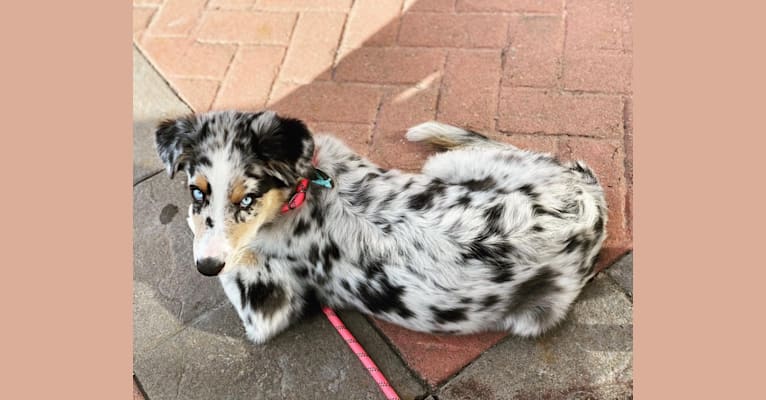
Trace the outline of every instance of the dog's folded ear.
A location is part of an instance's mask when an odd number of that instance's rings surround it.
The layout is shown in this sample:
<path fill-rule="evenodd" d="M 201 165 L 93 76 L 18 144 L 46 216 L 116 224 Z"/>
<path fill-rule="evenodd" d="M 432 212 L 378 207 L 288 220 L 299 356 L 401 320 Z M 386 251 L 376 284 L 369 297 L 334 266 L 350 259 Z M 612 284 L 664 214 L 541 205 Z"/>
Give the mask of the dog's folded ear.
<path fill-rule="evenodd" d="M 160 123 L 155 134 L 156 146 L 159 156 L 164 164 L 168 174 L 172 179 L 177 171 L 189 167 L 189 162 L 192 158 L 194 136 L 196 131 L 197 119 L 193 116 L 188 116 L 173 120 L 166 120 Z"/>
<path fill-rule="evenodd" d="M 228 136 L 235 149 L 246 154 L 262 165 L 266 172 L 286 186 L 294 185 L 300 177 L 308 177 L 313 171 L 312 160 L 314 145 L 311 133 L 303 122 L 296 119 L 281 117 L 272 111 L 253 113 L 242 113 L 230 111 L 187 116 L 173 120 L 163 121 L 158 127 L 156 133 L 156 145 L 158 153 L 166 168 L 167 172 L 171 178 L 182 169 L 188 173 L 193 169 L 201 141 L 226 141 Z"/>
<path fill-rule="evenodd" d="M 313 170 L 312 160 L 314 149 L 314 143 L 310 132 L 304 123 L 297 119 L 281 117 L 272 111 L 267 111 L 262 113 L 252 122 L 251 127 L 253 138 L 251 144 L 252 153 L 265 165 L 267 172 L 287 185 L 294 185 L 300 177 L 308 177 Z"/>

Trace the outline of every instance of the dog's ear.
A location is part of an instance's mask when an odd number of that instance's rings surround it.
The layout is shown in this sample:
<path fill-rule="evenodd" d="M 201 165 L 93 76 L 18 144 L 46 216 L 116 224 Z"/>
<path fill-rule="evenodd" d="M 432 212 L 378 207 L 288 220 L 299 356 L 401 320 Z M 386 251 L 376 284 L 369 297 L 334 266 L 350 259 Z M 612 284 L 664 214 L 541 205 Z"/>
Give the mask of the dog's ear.
<path fill-rule="evenodd" d="M 303 122 L 297 119 L 280 117 L 272 111 L 262 112 L 252 123 L 251 128 L 253 135 L 252 150 L 256 157 L 264 163 L 268 173 L 289 187 L 294 184 L 302 177 L 308 177 L 313 170 L 312 160 L 314 149 L 314 143 L 311 133 Z"/>
<path fill-rule="evenodd" d="M 177 171 L 188 168 L 189 162 L 192 158 L 193 146 L 197 122 L 195 116 L 188 116 L 173 120 L 165 120 L 159 124 L 155 134 L 157 152 L 163 163 L 170 178 L 173 178 Z"/>

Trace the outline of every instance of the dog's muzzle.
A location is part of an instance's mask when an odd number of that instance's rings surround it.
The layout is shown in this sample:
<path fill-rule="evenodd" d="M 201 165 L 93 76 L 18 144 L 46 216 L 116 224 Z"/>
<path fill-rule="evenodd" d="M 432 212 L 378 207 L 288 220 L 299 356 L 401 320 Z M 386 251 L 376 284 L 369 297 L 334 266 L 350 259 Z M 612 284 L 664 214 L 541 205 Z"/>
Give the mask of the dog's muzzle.
<path fill-rule="evenodd" d="M 218 275 L 223 268 L 226 262 L 218 260 L 214 258 L 205 258 L 200 260 L 196 264 L 197 268 L 200 273 L 206 276 L 214 276 Z"/>

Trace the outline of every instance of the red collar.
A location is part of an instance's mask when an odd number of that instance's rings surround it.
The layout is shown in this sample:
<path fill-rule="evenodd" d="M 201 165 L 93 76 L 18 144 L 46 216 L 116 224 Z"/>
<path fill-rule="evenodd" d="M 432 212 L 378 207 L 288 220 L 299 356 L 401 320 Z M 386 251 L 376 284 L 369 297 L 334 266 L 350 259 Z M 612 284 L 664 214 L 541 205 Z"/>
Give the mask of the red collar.
<path fill-rule="evenodd" d="M 289 201 L 282 206 L 281 211 L 282 214 L 289 212 L 289 211 L 298 207 L 304 203 L 309 182 L 308 178 L 301 178 L 299 181 L 295 191 Z"/>
<path fill-rule="evenodd" d="M 301 178 L 298 183 L 294 192 L 289 201 L 282 206 L 281 211 L 282 214 L 286 213 L 300 206 L 305 202 L 306 194 L 310 182 L 308 178 Z M 315 168 L 315 174 L 317 179 L 310 181 L 330 188 L 332 187 L 332 179 L 324 172 Z M 316 167 L 317 161 L 317 152 L 316 148 L 312 160 L 312 164 Z"/>

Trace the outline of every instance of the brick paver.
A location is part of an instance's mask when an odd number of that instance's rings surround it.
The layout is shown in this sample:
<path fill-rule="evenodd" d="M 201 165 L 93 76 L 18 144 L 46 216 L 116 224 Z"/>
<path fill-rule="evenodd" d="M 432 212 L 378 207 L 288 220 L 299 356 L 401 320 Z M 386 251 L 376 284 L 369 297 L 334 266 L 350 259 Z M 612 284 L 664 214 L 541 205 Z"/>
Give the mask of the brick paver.
<path fill-rule="evenodd" d="M 577 90 L 610 93 L 625 93 L 630 92 L 632 63 L 632 56 L 625 54 L 581 54 L 566 56 L 565 61 L 567 68 L 563 75 L 564 87 L 569 90 Z"/>
<path fill-rule="evenodd" d="M 563 92 L 556 89 L 502 88 L 500 98 L 500 109 L 505 111 L 499 115 L 498 130 L 519 133 L 534 133 L 591 136 L 607 138 L 621 138 L 623 134 L 623 101 L 622 97 L 599 94 L 583 94 Z"/>
<path fill-rule="evenodd" d="M 194 110 L 209 109 L 215 96 L 218 91 L 220 83 L 214 80 L 195 79 L 171 77 L 169 80 L 170 84 L 179 92 L 181 96 L 189 105 Z"/>
<path fill-rule="evenodd" d="M 497 109 L 497 104 L 502 68 L 501 50 L 468 49 L 450 50 L 446 65 L 440 100 L 438 106 L 438 119 L 461 126 L 483 131 L 492 130 Z"/>
<path fill-rule="evenodd" d="M 356 50 L 364 45 L 371 46 L 383 46 L 396 44 L 399 22 L 398 17 L 402 8 L 402 0 L 356 0 L 353 8 L 349 16 L 344 35 L 342 46 L 343 50 Z"/>
<path fill-rule="evenodd" d="M 347 145 L 360 154 L 364 155 L 368 155 L 371 141 L 373 127 L 371 123 L 355 123 L 333 122 L 309 121 L 308 126 L 313 132 L 333 135 L 342 138 Z"/>
<path fill-rule="evenodd" d="M 489 136 L 493 138 L 493 139 L 508 143 L 520 148 L 557 155 L 558 153 L 559 138 L 554 136 L 530 134 L 497 134 Z"/>
<path fill-rule="evenodd" d="M 250 9 L 254 5 L 256 0 L 210 0 L 207 4 L 207 8 L 212 9 L 230 9 L 239 10 Z"/>
<path fill-rule="evenodd" d="M 441 47 L 480 48 L 501 48 L 505 46 L 507 38 L 507 32 L 508 18 L 502 15 L 480 14 L 423 13 L 410 12 L 403 14 L 399 36 L 399 44 L 405 46 Z"/>
<path fill-rule="evenodd" d="M 298 14 L 292 13 L 279 13 L 252 11 L 222 10 L 224 11 L 209 11 L 204 13 L 196 36 L 200 41 L 218 43 L 224 42 L 281 45 L 287 45 L 289 41 Z"/>
<path fill-rule="evenodd" d="M 178 39 L 174 38 L 148 38 L 147 42 L 155 43 L 163 41 L 162 46 L 167 46 L 179 52 L 169 51 L 168 54 L 174 54 L 175 57 L 171 60 L 166 71 L 167 75 L 174 76 L 204 78 L 218 80 L 223 78 L 229 66 L 236 49 L 235 45 L 224 45 L 193 42 L 183 38 Z"/>
<path fill-rule="evenodd" d="M 195 27 L 204 8 L 206 0 L 166 0 L 163 3 L 157 15 L 152 21 L 150 27 L 150 32 L 154 35 L 162 36 L 167 35 L 188 36 Z"/>
<path fill-rule="evenodd" d="M 147 29 L 149 24 L 157 11 L 156 7 L 140 7 L 138 6 L 133 8 L 133 32 L 135 38 L 140 38 L 143 33 Z"/>
<path fill-rule="evenodd" d="M 404 11 L 425 11 L 446 12 L 450 12 L 454 10 L 455 0 L 404 0 Z"/>
<path fill-rule="evenodd" d="M 267 107 L 304 119 L 315 130 L 335 133 L 360 152 L 385 166 L 417 171 L 431 151 L 427 147 L 408 143 L 402 138 L 406 127 L 433 118 L 485 130 L 491 137 L 521 147 L 550 152 L 564 159 L 582 158 L 592 166 L 605 186 L 610 209 L 609 236 L 599 265 L 603 268 L 632 247 L 632 43 L 631 34 L 632 2 L 628 0 L 377 0 L 134 0 L 134 41 L 180 96 L 196 111 L 227 108 L 252 110 Z M 405 333 L 380 325 L 407 362 L 428 382 L 439 383 L 493 343 L 472 337 L 445 347 L 443 338 Z M 439 348 L 458 354 L 453 357 L 423 356 Z"/>
<path fill-rule="evenodd" d="M 456 7 L 458 11 L 490 12 L 497 11 L 535 13 L 557 13 L 561 11 L 563 2 L 560 0 L 516 0 L 512 1 L 504 0 L 457 0 Z"/>
<path fill-rule="evenodd" d="M 425 121 L 434 119 L 436 115 L 437 101 L 439 92 L 438 88 L 430 87 L 427 84 L 420 88 L 402 87 L 396 88 L 387 93 L 382 102 L 376 123 L 376 127 L 379 131 L 388 132 L 400 133 L 410 127 Z"/>
<path fill-rule="evenodd" d="M 594 50 L 619 52 L 631 51 L 630 28 L 630 10 L 631 4 L 630 0 L 605 1 L 601 0 L 577 0 L 567 2 L 567 51 Z"/>
<path fill-rule="evenodd" d="M 559 14 L 547 16 L 514 16 L 511 20 L 509 36 L 509 47 L 504 70 L 504 85 L 513 86 L 546 87 L 555 87 L 561 71 L 562 53 L 564 41 L 564 18 Z"/>
<path fill-rule="evenodd" d="M 337 12 L 305 12 L 300 15 L 291 39 L 291 44 L 288 49 L 280 74 L 281 80 L 297 83 L 309 83 L 316 80 L 331 80 L 331 68 L 334 62 L 338 45 L 342 32 L 346 14 Z"/>
<path fill-rule="evenodd" d="M 309 121 L 345 122 L 360 123 L 372 123 L 375 119 L 383 91 L 381 87 L 357 84 L 346 84 L 334 82 L 315 82 L 304 86 L 294 85 L 287 99 L 273 104 L 272 108 L 278 112 L 296 116 Z"/>
<path fill-rule="evenodd" d="M 503 332 L 491 332 L 473 335 L 457 336 L 438 336 L 410 331 L 396 325 L 376 320 L 376 325 L 397 345 L 406 362 L 421 374 L 430 385 L 435 386 L 458 372 L 465 365 L 469 363 L 484 352 L 488 348 L 495 344 L 506 336 Z"/>
<path fill-rule="evenodd" d="M 214 104 L 216 109 L 237 108 L 253 110 L 264 107 L 268 101 L 272 85 L 280 69 L 284 55 L 284 49 L 280 47 L 262 46 L 241 46 L 235 58 L 230 65 L 227 78 L 224 82 Z"/>
<path fill-rule="evenodd" d="M 257 0 L 255 6 L 256 9 L 284 11 L 347 11 L 352 4 L 352 0 L 267 0 Z"/>
<path fill-rule="evenodd" d="M 433 73 L 438 72 L 443 68 L 446 52 L 442 49 L 418 49 L 395 47 L 388 47 L 382 48 L 371 47 L 359 49 L 345 57 L 336 69 L 336 81 L 350 81 L 380 84 L 391 84 L 416 83 L 424 79 Z"/>

